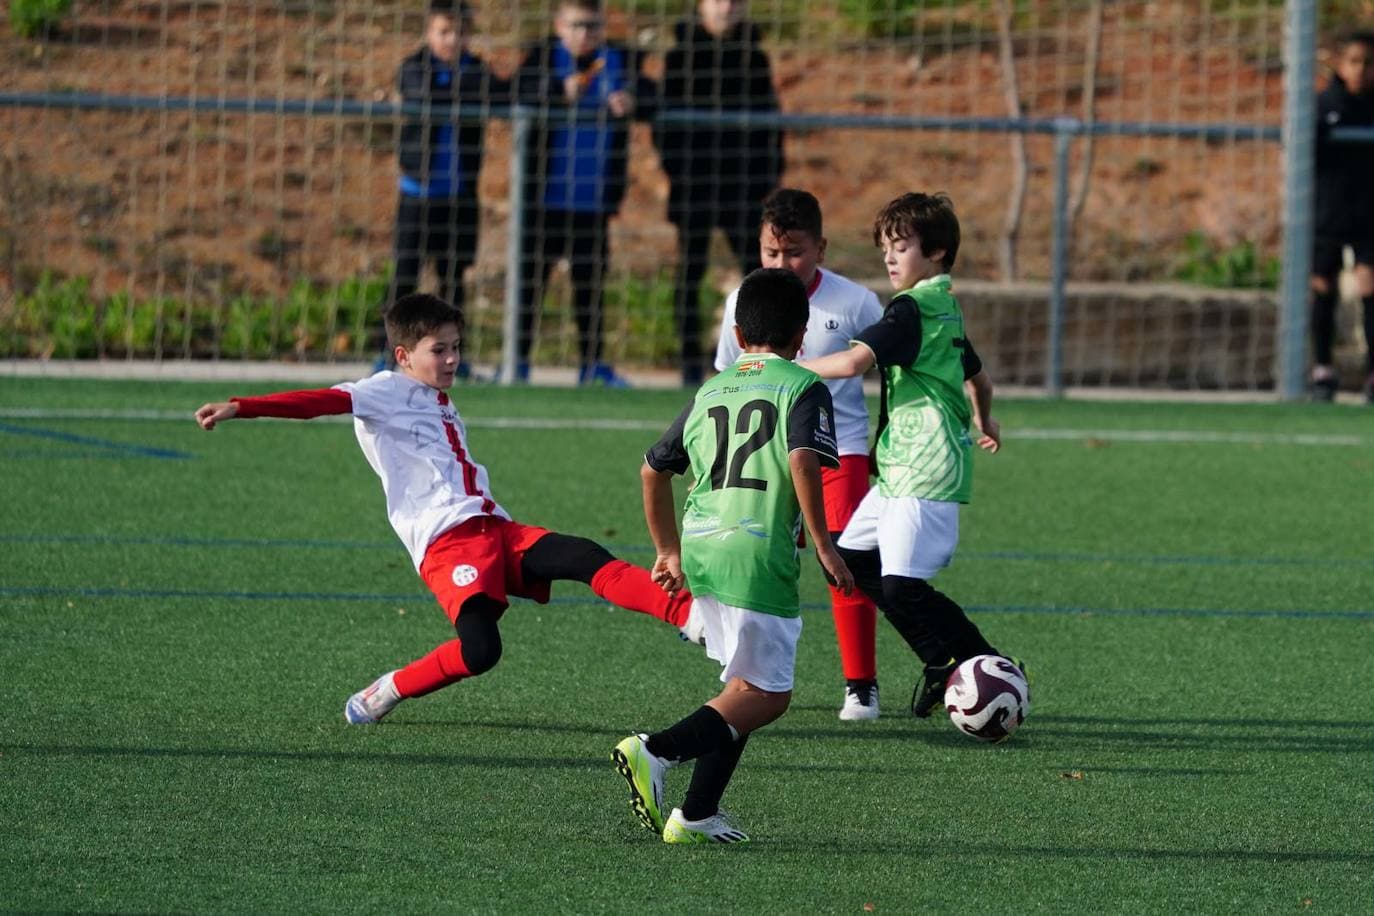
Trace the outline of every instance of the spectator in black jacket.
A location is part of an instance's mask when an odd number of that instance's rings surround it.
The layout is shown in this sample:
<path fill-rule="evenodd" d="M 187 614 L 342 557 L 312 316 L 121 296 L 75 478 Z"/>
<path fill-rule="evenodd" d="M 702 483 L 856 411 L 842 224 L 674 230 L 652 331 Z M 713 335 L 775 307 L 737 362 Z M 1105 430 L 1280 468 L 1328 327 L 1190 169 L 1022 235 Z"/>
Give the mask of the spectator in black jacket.
<path fill-rule="evenodd" d="M 722 229 L 744 275 L 759 267 L 758 245 L 762 200 L 778 186 L 783 169 L 782 133 L 779 129 L 668 124 L 661 127 L 656 138 L 663 166 L 671 182 L 668 217 L 678 228 L 678 263 L 675 290 L 675 315 L 681 344 L 683 383 L 689 387 L 701 384 L 706 359 L 702 351 L 699 289 L 707 268 L 712 229 Z M 666 54 L 661 105 L 665 110 L 684 109 L 707 113 L 776 113 L 779 108 L 768 57 L 760 45 L 759 27 L 745 19 L 747 4 L 742 0 L 698 0 L 696 15 L 676 24 L 676 45 Z"/>
<path fill-rule="evenodd" d="M 527 381 L 534 330 L 550 269 L 559 258 L 568 258 L 574 297 L 574 315 L 579 331 L 580 383 L 624 387 L 628 384 L 602 358 L 602 317 L 603 278 L 608 258 L 608 220 L 618 211 L 627 187 L 630 117 L 646 117 L 658 87 L 640 73 L 641 59 L 631 48 L 604 40 L 605 24 L 599 0 L 560 0 L 554 16 L 554 34 L 529 47 L 514 79 L 520 101 L 539 109 L 525 169 L 521 284 L 517 379 Z"/>
<path fill-rule="evenodd" d="M 1354 252 L 1356 285 L 1362 301 L 1366 344 L 1367 376 L 1364 391 L 1367 400 L 1374 404 L 1374 147 L 1363 143 L 1332 143 L 1327 132 L 1333 127 L 1374 126 L 1374 31 L 1352 33 L 1342 40 L 1334 72 L 1326 89 L 1318 97 L 1318 127 L 1316 156 L 1312 318 L 1314 357 L 1312 389 L 1314 400 L 1332 401 L 1339 382 L 1332 355 L 1339 277 L 1347 244 Z"/>
<path fill-rule="evenodd" d="M 431 0 L 427 13 L 424 44 L 402 62 L 397 73 L 397 86 L 402 102 L 421 106 L 430 119 L 410 115 L 402 126 L 398 148 L 400 170 L 399 193 L 394 239 L 395 271 L 386 306 L 415 291 L 425 259 L 433 260 L 438 277 L 439 296 L 461 308 L 465 302 L 464 271 L 475 261 L 479 224 L 477 181 L 482 162 L 485 124 L 478 120 L 451 120 L 446 117 L 450 107 L 508 103 L 509 83 L 494 77 L 483 62 L 467 50 L 472 30 L 472 10 L 464 0 Z"/>

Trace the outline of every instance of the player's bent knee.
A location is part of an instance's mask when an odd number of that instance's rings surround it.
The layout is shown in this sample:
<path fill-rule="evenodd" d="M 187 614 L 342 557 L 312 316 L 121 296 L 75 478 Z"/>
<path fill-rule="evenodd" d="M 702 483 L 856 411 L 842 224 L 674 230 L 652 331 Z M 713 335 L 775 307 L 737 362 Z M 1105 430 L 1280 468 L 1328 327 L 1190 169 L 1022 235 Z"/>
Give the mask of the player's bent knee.
<path fill-rule="evenodd" d="M 464 665 L 472 677 L 490 671 L 499 661 L 503 650 L 501 638 L 495 617 L 481 607 L 465 606 L 463 614 L 459 616 L 455 629 L 461 645 L 461 652 Z"/>
<path fill-rule="evenodd" d="M 933 587 L 924 579 L 888 575 L 882 577 L 882 593 L 885 601 L 893 606 L 914 609 L 920 608 L 934 593 Z"/>

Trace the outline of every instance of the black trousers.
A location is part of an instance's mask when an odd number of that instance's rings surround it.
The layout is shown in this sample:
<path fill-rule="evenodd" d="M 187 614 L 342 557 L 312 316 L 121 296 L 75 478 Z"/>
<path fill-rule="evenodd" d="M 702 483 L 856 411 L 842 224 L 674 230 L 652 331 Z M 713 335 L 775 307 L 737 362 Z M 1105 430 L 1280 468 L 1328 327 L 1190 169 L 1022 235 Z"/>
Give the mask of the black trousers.
<path fill-rule="evenodd" d="M 579 356 L 583 366 L 602 362 L 603 300 L 604 273 L 609 260 L 608 229 L 609 214 L 553 210 L 531 209 L 524 213 L 522 236 L 522 261 L 517 351 L 519 361 L 528 363 L 535 330 L 550 270 L 560 258 L 569 260 L 573 296 L 574 316 L 579 336 Z"/>
<path fill-rule="evenodd" d="M 715 209 L 708 207 L 689 210 L 677 218 L 677 246 L 678 258 L 674 298 L 675 322 L 680 342 L 682 369 L 703 369 L 714 360 L 702 350 L 701 315 L 699 300 L 700 286 L 708 267 L 712 232 L 716 227 L 722 230 L 741 269 L 746 275 L 760 266 L 758 242 L 762 207 L 756 204 L 746 204 L 741 207 Z"/>
<path fill-rule="evenodd" d="M 1311 322 L 1314 362 L 1320 365 L 1332 366 L 1335 334 L 1335 318 L 1339 301 L 1338 282 L 1343 263 L 1343 249 L 1346 244 L 1351 244 L 1357 264 L 1374 265 L 1374 238 L 1360 238 L 1344 239 L 1318 235 L 1314 245 L 1312 273 L 1326 280 L 1328 289 L 1326 294 L 1312 296 Z M 1363 303 L 1363 323 L 1367 343 L 1374 342 L 1374 300 L 1366 298 Z M 1374 375 L 1374 343 L 1370 343 L 1366 355 L 1368 371 Z"/>
<path fill-rule="evenodd" d="M 439 280 L 438 296 L 462 308 L 466 300 L 462 274 L 475 260 L 478 232 L 479 210 L 476 198 L 428 199 L 399 194 L 394 235 L 395 272 L 388 296 L 388 305 L 397 299 L 416 291 L 420 273 L 426 260 L 433 260 Z"/>

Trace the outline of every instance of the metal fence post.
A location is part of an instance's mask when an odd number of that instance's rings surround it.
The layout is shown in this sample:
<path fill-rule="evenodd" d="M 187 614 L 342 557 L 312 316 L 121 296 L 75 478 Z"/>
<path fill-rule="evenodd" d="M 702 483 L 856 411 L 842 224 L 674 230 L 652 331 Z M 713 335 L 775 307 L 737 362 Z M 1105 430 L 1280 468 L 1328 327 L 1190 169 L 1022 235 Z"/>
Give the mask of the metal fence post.
<path fill-rule="evenodd" d="M 1277 387 L 1280 398 L 1290 401 L 1301 399 L 1305 388 L 1308 289 L 1312 263 L 1315 123 L 1314 61 L 1315 53 L 1316 5 L 1309 0 L 1286 0 L 1285 35 L 1284 113 L 1282 131 L 1284 182 L 1283 249 L 1277 344 Z"/>
<path fill-rule="evenodd" d="M 1046 396 L 1061 397 L 1064 392 L 1063 369 L 1063 347 L 1068 239 L 1068 189 L 1071 143 L 1078 126 L 1076 119 L 1055 119 L 1055 151 L 1054 198 L 1052 224 L 1051 277 L 1049 302 L 1047 356 L 1045 387 Z"/>
<path fill-rule="evenodd" d="M 523 273 L 523 249 L 525 203 L 524 199 L 526 163 L 533 116 L 533 110 L 526 106 L 515 106 L 511 113 L 512 134 L 508 194 L 509 209 L 502 350 L 499 380 L 502 385 L 513 385 L 517 379 L 519 320 L 521 305 L 521 277 Z"/>

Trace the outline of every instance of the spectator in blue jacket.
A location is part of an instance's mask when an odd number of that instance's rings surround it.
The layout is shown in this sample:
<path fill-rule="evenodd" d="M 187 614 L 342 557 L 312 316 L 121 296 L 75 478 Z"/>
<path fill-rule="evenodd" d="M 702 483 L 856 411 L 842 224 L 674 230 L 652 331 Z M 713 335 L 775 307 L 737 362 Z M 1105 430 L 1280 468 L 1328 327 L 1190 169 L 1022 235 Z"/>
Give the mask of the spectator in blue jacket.
<path fill-rule="evenodd" d="M 464 271 L 475 261 L 479 228 L 477 182 L 484 150 L 485 122 L 451 117 L 457 107 L 509 103 L 509 82 L 499 79 L 468 48 L 473 29 L 472 8 L 463 0 L 431 0 L 427 11 L 424 44 L 401 62 L 396 84 L 403 103 L 421 106 L 423 116 L 409 115 L 401 128 L 398 146 L 400 177 L 394 240 L 395 270 L 386 306 L 416 290 L 425 260 L 432 260 L 438 277 L 438 296 L 462 309 L 465 301 Z"/>

